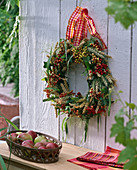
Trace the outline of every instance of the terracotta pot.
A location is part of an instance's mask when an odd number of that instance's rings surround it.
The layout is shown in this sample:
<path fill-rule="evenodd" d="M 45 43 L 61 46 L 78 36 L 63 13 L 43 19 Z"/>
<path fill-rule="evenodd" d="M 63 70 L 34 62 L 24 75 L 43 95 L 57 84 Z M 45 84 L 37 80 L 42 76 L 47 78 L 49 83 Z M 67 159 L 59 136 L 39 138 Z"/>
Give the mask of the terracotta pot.
<path fill-rule="evenodd" d="M 10 120 L 14 117 L 19 115 L 19 101 L 16 99 L 11 98 L 2 94 L 0 94 L 0 112 L 1 110 L 0 115 L 6 116 L 5 117 Z M 4 118 L 0 118 L 0 129 L 5 127 L 9 127 L 8 126 Z M 0 132 L 0 136 L 3 136 L 7 131 L 8 130 L 4 130 Z"/>

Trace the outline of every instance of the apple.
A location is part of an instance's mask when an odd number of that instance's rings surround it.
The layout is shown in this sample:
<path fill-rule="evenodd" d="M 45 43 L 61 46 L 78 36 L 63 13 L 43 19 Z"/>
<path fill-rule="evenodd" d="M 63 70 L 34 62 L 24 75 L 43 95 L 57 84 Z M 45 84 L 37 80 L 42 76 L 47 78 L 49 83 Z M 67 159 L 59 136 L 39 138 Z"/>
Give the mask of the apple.
<path fill-rule="evenodd" d="M 22 144 L 22 146 L 30 148 L 34 148 L 35 147 L 31 144 L 26 142 L 27 143 Z M 29 156 L 29 155 L 31 152 L 31 150 L 27 149 L 25 151 L 25 155 L 28 156 Z"/>
<path fill-rule="evenodd" d="M 31 135 L 27 133 L 22 133 L 17 136 L 17 138 L 22 142 L 26 140 L 31 140 L 32 141 L 33 140 Z"/>
<path fill-rule="evenodd" d="M 25 143 L 21 145 L 29 148 L 33 148 L 35 147 L 31 144 L 29 143 Z"/>
<path fill-rule="evenodd" d="M 26 140 L 22 142 L 22 146 L 26 145 L 26 143 L 31 145 L 34 146 L 34 142 L 31 140 Z"/>
<path fill-rule="evenodd" d="M 47 149 L 46 146 L 41 146 L 37 149 Z"/>
<path fill-rule="evenodd" d="M 47 149 L 53 149 L 58 147 L 59 146 L 55 143 L 48 143 L 46 146 Z"/>
<path fill-rule="evenodd" d="M 17 140 L 17 136 L 19 136 L 15 133 L 12 133 L 8 135 L 8 139 L 14 142 L 18 141 Z"/>
<path fill-rule="evenodd" d="M 16 132 L 17 135 L 21 134 L 23 132 Z"/>
<path fill-rule="evenodd" d="M 34 139 L 34 144 L 35 144 L 42 141 L 44 138 L 45 140 L 45 136 L 40 136 L 42 135 L 38 136 Z"/>
<path fill-rule="evenodd" d="M 40 142 L 42 143 L 46 146 L 49 142 L 47 142 L 47 139 L 44 139 Z"/>
<path fill-rule="evenodd" d="M 37 133 L 31 130 L 26 133 L 30 134 L 32 136 L 33 140 L 37 137 Z"/>
<path fill-rule="evenodd" d="M 37 142 L 34 146 L 34 148 L 39 148 L 40 146 L 44 146 L 44 144 L 40 142 Z"/>

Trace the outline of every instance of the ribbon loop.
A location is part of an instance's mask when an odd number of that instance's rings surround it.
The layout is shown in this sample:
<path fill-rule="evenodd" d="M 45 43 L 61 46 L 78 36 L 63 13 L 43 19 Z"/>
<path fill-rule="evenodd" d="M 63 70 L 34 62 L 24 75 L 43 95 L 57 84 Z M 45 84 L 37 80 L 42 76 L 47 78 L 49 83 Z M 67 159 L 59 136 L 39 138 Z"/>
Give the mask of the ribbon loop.
<path fill-rule="evenodd" d="M 78 46 L 79 45 L 81 40 L 85 38 L 87 38 L 87 29 L 91 35 L 98 38 L 102 42 L 103 48 L 102 46 L 102 50 L 107 49 L 107 47 L 99 34 L 96 30 L 95 24 L 93 19 L 88 15 L 88 10 L 85 8 L 79 7 L 78 5 L 74 11 L 71 16 L 68 23 L 66 34 L 66 39 L 74 39 L 73 42 L 74 46 Z"/>

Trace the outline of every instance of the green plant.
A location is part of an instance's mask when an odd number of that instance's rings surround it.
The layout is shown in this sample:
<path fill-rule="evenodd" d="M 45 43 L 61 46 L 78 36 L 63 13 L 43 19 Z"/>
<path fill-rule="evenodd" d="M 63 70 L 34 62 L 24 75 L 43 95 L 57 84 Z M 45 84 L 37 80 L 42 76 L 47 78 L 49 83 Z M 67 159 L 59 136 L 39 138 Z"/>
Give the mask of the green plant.
<path fill-rule="evenodd" d="M 120 22 L 125 29 L 128 29 L 129 26 L 133 24 L 137 21 L 137 1 L 129 0 L 108 0 L 108 7 L 105 9 L 110 16 L 111 14 L 114 18 L 116 23 L 119 22 Z"/>
<path fill-rule="evenodd" d="M 115 124 L 112 125 L 111 132 L 111 137 L 115 137 L 115 142 L 117 142 L 125 147 L 126 148 L 122 150 L 119 157 L 119 163 L 127 161 L 128 162 L 124 165 L 124 169 L 132 170 L 136 170 L 137 164 L 137 139 L 133 138 L 131 135 L 131 134 L 133 130 L 137 130 L 137 112 L 137 105 L 136 105 L 133 103 L 123 102 L 120 97 L 119 93 L 123 93 L 122 92 L 121 90 L 117 95 L 116 103 L 118 100 L 122 105 L 121 109 L 119 111 L 115 116 Z"/>
<path fill-rule="evenodd" d="M 135 23 L 137 20 L 137 1 L 135 0 L 108 0 L 108 5 L 105 10 L 106 10 L 108 14 L 114 17 L 116 23 L 119 22 L 120 22 L 125 29 L 128 29 L 128 27 Z M 79 2 L 79 6 L 81 6 L 81 5 L 83 1 L 84 0 L 80 0 Z M 92 0 L 88 0 L 90 1 Z"/>
<path fill-rule="evenodd" d="M 8 126 L 8 124 L 10 124 L 17 130 L 19 130 L 17 126 L 8 119 L 2 115 L 0 115 L 0 118 L 4 118 Z M 0 156 L 0 160 L 1 168 L 2 166 L 3 170 L 5 170 L 9 169 L 9 165 L 8 163 L 8 168 L 7 168 L 3 159 L 1 155 Z M 0 132 L 8 128 L 6 127 L 3 128 L 2 129 L 1 127 Z M 6 133 L 5 135 L 0 137 L 0 139 L 6 136 L 8 134 Z M 10 150 L 9 162 L 10 164 L 11 152 Z M 1 114 L 1 110 L 0 112 Z"/>
<path fill-rule="evenodd" d="M 15 97 L 19 95 L 19 45 L 18 47 L 19 41 L 18 37 L 19 27 L 18 29 L 19 21 L 19 0 L 6 0 L 0 2 L 0 46 L 0 79 L 2 83 L 4 86 L 8 83 L 14 82 L 13 93 Z"/>

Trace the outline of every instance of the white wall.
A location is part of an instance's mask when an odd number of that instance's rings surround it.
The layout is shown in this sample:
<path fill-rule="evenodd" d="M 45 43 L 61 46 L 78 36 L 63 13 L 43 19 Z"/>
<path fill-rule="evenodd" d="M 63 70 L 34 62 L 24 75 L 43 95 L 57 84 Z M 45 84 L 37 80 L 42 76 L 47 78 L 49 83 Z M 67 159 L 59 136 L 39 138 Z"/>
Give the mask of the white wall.
<path fill-rule="evenodd" d="M 54 47 L 55 43 L 61 38 L 65 38 L 66 27 L 69 18 L 75 8 L 79 3 L 78 0 L 20 0 L 21 9 L 20 10 L 21 19 L 20 28 L 20 103 L 21 125 L 21 129 L 31 129 L 45 133 L 61 139 L 62 134 L 61 129 L 61 125 L 62 117 L 57 118 L 55 117 L 54 108 L 52 107 L 50 102 L 44 104 L 42 101 L 45 96 L 43 91 L 44 87 L 44 82 L 40 80 L 44 77 L 43 66 L 43 61 L 47 60 L 45 51 L 49 51 L 51 46 Z M 113 18 L 107 15 L 104 9 L 107 5 L 107 0 L 83 0 L 82 5 L 80 6 L 88 8 L 89 14 L 94 20 L 98 31 L 108 46 L 108 52 L 113 58 L 110 60 L 109 65 L 113 75 L 117 80 L 117 84 L 116 91 L 123 90 L 122 98 L 127 101 L 137 101 L 137 92 L 136 88 L 137 80 L 137 47 L 137 28 L 135 27 L 132 29 L 124 30 L 120 24 L 115 24 Z M 114 143 L 114 138 L 110 138 L 110 129 L 113 122 L 115 113 L 119 110 L 120 106 L 119 104 L 113 104 L 111 111 L 111 116 L 104 118 L 102 115 L 100 130 L 98 133 L 97 127 L 96 118 L 91 119 L 90 122 L 87 141 L 85 144 L 81 143 L 82 136 L 84 131 L 84 124 L 75 119 L 69 125 L 69 135 L 67 139 L 67 142 L 99 151 L 104 151 L 105 146 L 108 145 L 114 147 L 119 148 L 122 147 Z M 70 70 L 70 88 L 77 92 L 83 88 L 83 94 L 87 87 L 86 78 L 81 77 L 80 73 L 81 67 L 79 66 Z"/>

